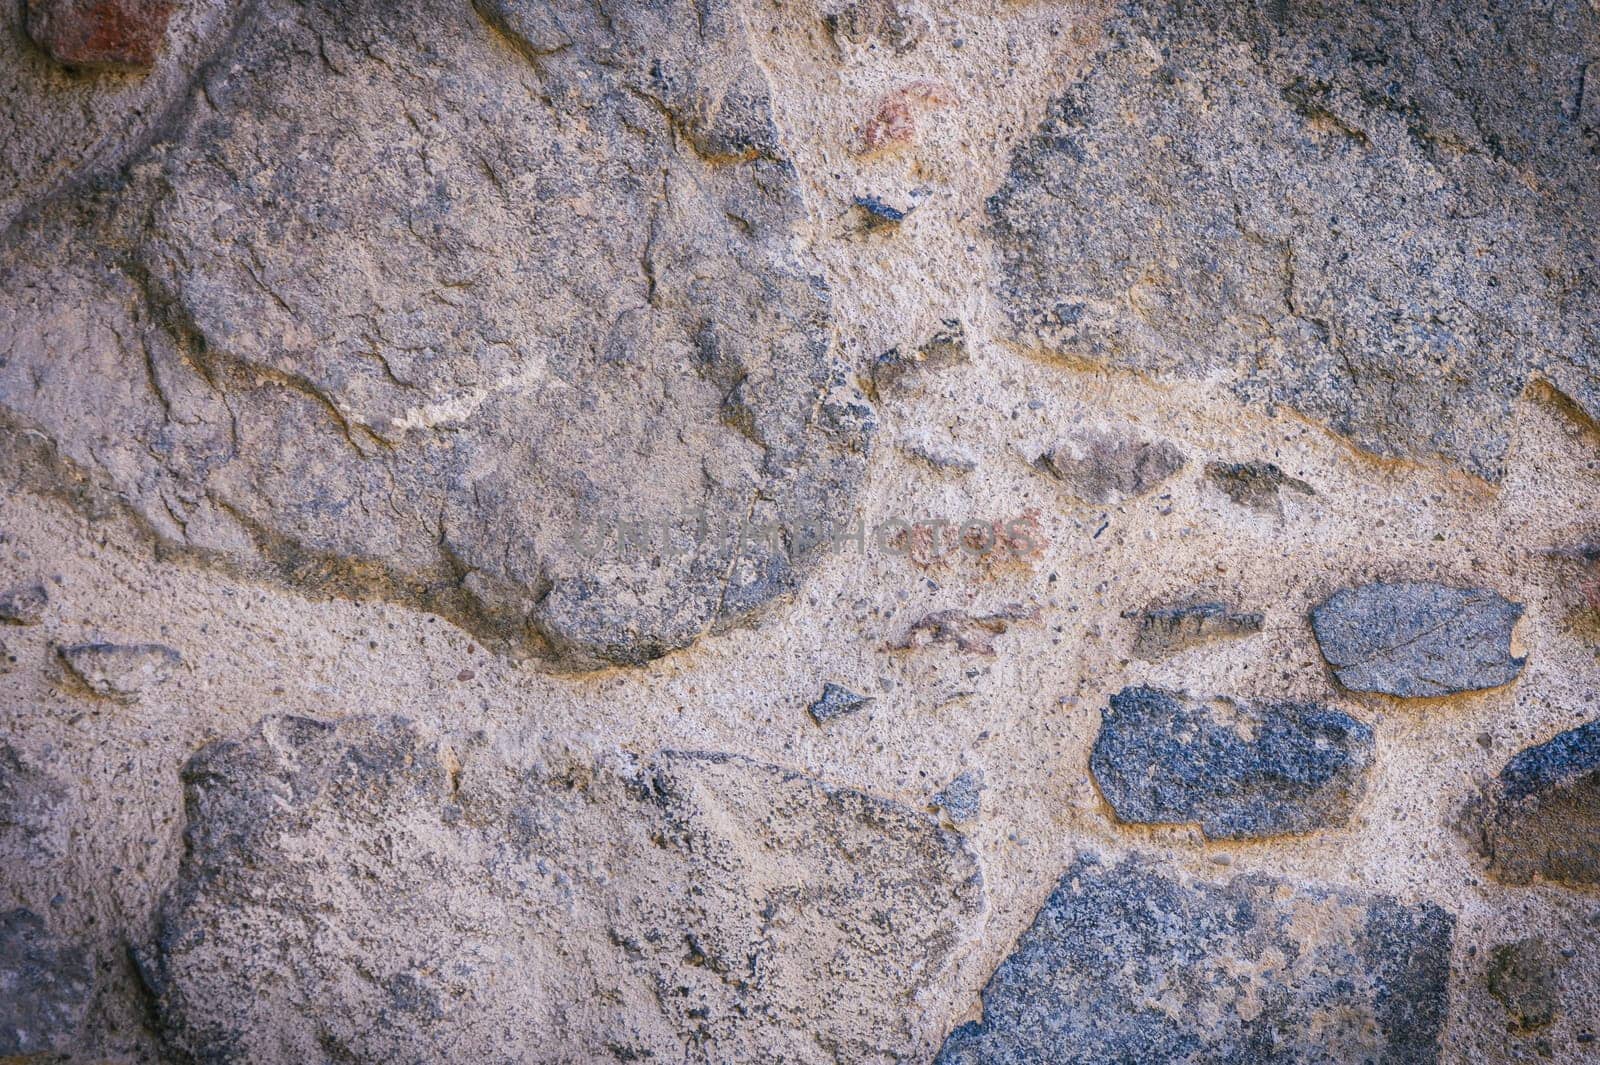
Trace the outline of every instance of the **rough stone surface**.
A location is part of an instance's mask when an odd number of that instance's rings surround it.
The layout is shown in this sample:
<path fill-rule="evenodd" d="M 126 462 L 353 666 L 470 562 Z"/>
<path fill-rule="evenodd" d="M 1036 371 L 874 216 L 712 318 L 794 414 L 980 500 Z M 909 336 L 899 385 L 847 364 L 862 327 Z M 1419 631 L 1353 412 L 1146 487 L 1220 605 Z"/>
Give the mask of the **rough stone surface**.
<path fill-rule="evenodd" d="M 62 647 L 59 651 L 60 658 L 72 675 L 96 695 L 127 701 L 135 700 L 148 689 L 166 683 L 182 664 L 182 657 L 176 650 L 159 644 L 132 644 L 88 643 Z"/>
<path fill-rule="evenodd" d="M 827 293 L 791 240 L 802 214 L 795 172 L 778 144 L 763 74 L 749 56 L 741 14 L 729 2 L 641 5 L 612 17 L 587 2 L 538 3 L 298 4 L 268 0 L 205 91 L 214 107 L 196 109 L 115 206 L 86 219 L 70 204 L 38 221 L 2 264 L 0 404 L 15 423 L 49 439 L 54 479 L 68 466 L 128 504 L 157 537 L 200 556 L 251 564 L 311 590 L 391 598 L 433 609 L 567 669 L 647 661 L 792 591 L 826 541 L 801 530 L 842 525 L 860 476 L 873 416 L 831 353 Z M 81 330 L 97 339 L 98 379 L 52 372 L 56 334 Z M 622 522 L 651 524 L 643 542 L 616 533 Z"/>
<path fill-rule="evenodd" d="M 8 863 L 40 864 L 63 857 L 67 852 L 72 825 L 68 810 L 70 795 L 66 785 L 53 774 L 10 744 L 0 741 L 0 853 Z"/>
<path fill-rule="evenodd" d="M 1288 475 L 1276 464 L 1259 461 L 1245 462 L 1218 462 L 1208 463 L 1205 471 L 1208 478 L 1236 504 L 1266 513 L 1282 514 L 1281 490 L 1286 488 L 1304 495 L 1315 495 L 1315 490 L 1306 482 Z"/>
<path fill-rule="evenodd" d="M 32 40 L 57 62 L 76 69 L 91 70 L 144 69 L 153 64 L 161 49 L 174 5 L 173 0 L 25 0 L 28 33 Z"/>
<path fill-rule="evenodd" d="M 872 699 L 860 695 L 840 685 L 830 682 L 824 685 L 821 696 L 809 705 L 809 713 L 818 724 L 824 724 L 833 718 L 858 712 L 870 703 Z"/>
<path fill-rule="evenodd" d="M 1059 480 L 1081 501 L 1098 504 L 1116 503 L 1150 493 L 1181 470 L 1187 464 L 1184 454 L 1170 442 L 1146 439 L 1115 430 L 1090 427 L 1076 427 L 1038 457 L 1033 465 Z"/>
<path fill-rule="evenodd" d="M 0 915 L 0 1061 L 28 1060 L 40 1055 L 71 1052 L 93 988 L 93 972 L 86 951 L 53 935 L 42 917 L 27 909 L 15 909 Z"/>
<path fill-rule="evenodd" d="M 983 991 L 983 1019 L 955 1029 L 936 1058 L 940 1065 L 1014 1065 L 1192 1061 L 1254 1063 L 1348 1062 L 1429 1063 L 1439 1060 L 1439 1035 L 1446 1018 L 1453 917 L 1433 904 L 1409 906 L 1387 897 L 1286 884 L 1266 877 L 1239 877 L 1226 883 L 1191 881 L 1134 857 L 1109 867 L 1086 855 L 1071 866 Z"/>
<path fill-rule="evenodd" d="M 1600 721 L 1593 721 L 1519 753 L 1508 761 L 1475 810 L 1471 822 L 1476 828 L 1492 874 L 1510 883 L 1525 884 L 1536 878 L 1577 886 L 1600 886 Z"/>
<path fill-rule="evenodd" d="M 1271 702 L 1247 704 L 1228 699 L 1200 700 L 1178 693 L 1136 686 L 1112 695 L 1089 761 L 1095 780 L 1120 820 L 1133 823 L 1198 823 L 1208 839 L 1247 839 L 1345 825 L 1358 799 L 1373 746 L 1372 729 L 1341 712 L 1321 705 Z"/>
<path fill-rule="evenodd" d="M 21 625 L 36 625 L 42 620 L 49 601 L 48 593 L 44 585 L 39 582 L 14 587 L 0 593 L 0 622 Z"/>
<path fill-rule="evenodd" d="M 110 37 L 89 32 L 97 13 L 134 13 L 134 21 L 116 25 L 154 28 L 149 18 L 163 5 L 143 0 L 16 0 L 0 6 L 0 244 L 10 223 L 53 194 L 75 183 L 114 179 L 119 168 L 142 151 L 156 131 L 190 93 L 196 71 L 219 52 L 248 3 L 237 0 L 187 0 L 169 5 L 174 10 L 163 34 L 136 28 L 134 40 L 160 46 L 152 67 L 131 72 L 96 72 L 65 66 L 30 38 L 29 23 L 49 14 L 52 32 L 77 29 L 59 40 L 61 47 L 90 55 L 129 54 L 120 46 L 130 41 L 119 29 Z"/>
<path fill-rule="evenodd" d="M 989 207 L 990 231 L 1001 258 L 1001 297 L 1018 339 L 1070 358 L 1176 379 L 1224 379 L 1248 402 L 1289 405 L 1379 455 L 1441 459 L 1492 481 L 1504 476 L 1510 404 L 1534 375 L 1549 379 L 1592 417 L 1600 411 L 1594 305 L 1600 274 L 1592 269 L 1600 217 L 1588 71 L 1600 30 L 1600 14 L 1591 3 L 1563 2 L 1548 9 L 1484 0 L 1441 6 L 1421 2 L 1317 4 L 1208 0 L 1173 10 L 1163 3 L 1132 3 L 1090 65 L 1053 103 L 1038 130 L 1019 144 Z"/>
<path fill-rule="evenodd" d="M 1504 1007 L 1514 1030 L 1528 1032 L 1547 1026 L 1554 1020 L 1560 1005 L 1557 955 L 1544 940 L 1534 937 L 1498 945 L 1491 950 L 1485 979 L 1488 990 Z"/>
<path fill-rule="evenodd" d="M 1150 607 L 1133 615 L 1135 627 L 1134 654 L 1142 659 L 1155 660 L 1215 640 L 1256 634 L 1262 631 L 1266 619 L 1262 613 L 1235 612 L 1224 602 L 1199 602 L 1170 607 Z"/>
<path fill-rule="evenodd" d="M 339 724 L 284 717 L 265 721 L 255 734 L 207 747 L 186 768 L 187 846 L 178 882 L 162 907 L 158 943 L 145 962 L 167 1039 L 208 1061 L 256 1062 L 446 1060 L 889 1061 L 905 1048 L 910 997 L 937 980 L 983 900 L 978 866 L 961 838 L 905 807 L 773 767 L 726 755 L 668 752 L 646 762 L 562 748 L 524 760 L 488 739 L 444 740 L 396 719 L 349 719 Z"/>
<path fill-rule="evenodd" d="M 1489 590 L 1452 587 L 1428 581 L 1375 582 L 1338 592 L 1312 610 L 1311 619 L 1320 650 L 1344 688 L 1410 698 L 1429 697 L 1486 689 L 1510 683 L 1521 674 L 1526 658 L 1511 655 L 1512 631 L 1524 608 Z"/>

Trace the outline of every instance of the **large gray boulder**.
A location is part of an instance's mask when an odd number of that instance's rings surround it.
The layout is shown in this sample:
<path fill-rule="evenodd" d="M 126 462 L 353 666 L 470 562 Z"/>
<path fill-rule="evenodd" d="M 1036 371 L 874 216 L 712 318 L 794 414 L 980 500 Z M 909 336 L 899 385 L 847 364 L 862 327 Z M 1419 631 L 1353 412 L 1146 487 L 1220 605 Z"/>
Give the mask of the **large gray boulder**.
<path fill-rule="evenodd" d="M 264 0 L 229 61 L 206 72 L 202 99 L 118 189 L 61 203 L 17 231 L 0 258 L 0 421 L 12 438 L 1 451 L 34 485 L 129 508 L 162 543 L 324 593 L 391 598 L 441 612 L 478 632 L 574 669 L 660 656 L 791 591 L 848 513 L 862 472 L 873 414 L 833 357 L 826 290 L 793 245 L 803 206 L 735 5 L 684 0 L 632 5 L 610 17 L 590 2 L 299 3 Z"/>
<path fill-rule="evenodd" d="M 1072 864 L 983 992 L 983 1018 L 952 1031 L 937 1059 L 938 1065 L 1086 1065 L 1200 1062 L 1234 1065 L 1346 1062 L 1421 1065 L 1438 1061 L 1440 1034 L 1446 1020 L 1453 917 L 1433 904 L 1407 905 L 1388 897 L 1296 885 L 1261 876 L 1238 877 L 1227 883 L 1198 882 L 1133 857 L 1110 866 L 1086 855 Z"/>
<path fill-rule="evenodd" d="M 989 205 L 990 231 L 1001 260 L 1001 301 L 1018 340 L 1053 353 L 1163 377 L 1220 380 L 1252 404 L 1288 405 L 1380 455 L 1440 459 L 1493 481 L 1503 476 L 1510 405 L 1533 375 L 1546 378 L 1592 416 L 1600 413 L 1595 255 L 1600 226 L 1600 175 L 1592 155 L 1600 133 L 1600 98 L 1589 66 L 1600 49 L 1600 12 L 1587 0 L 1533 6 L 1509 0 L 1313 3 L 1219 0 L 1180 5 L 1143 0 L 1112 21 L 1107 45 L 1050 108 L 1038 131 L 1020 143 Z"/>
<path fill-rule="evenodd" d="M 983 902 L 978 864 L 963 838 L 907 807 L 731 755 L 669 752 L 647 761 L 569 749 L 522 750 L 506 739 L 440 738 L 401 720 L 273 718 L 251 735 L 205 748 L 184 770 L 188 822 L 183 866 L 161 910 L 159 938 L 144 962 L 169 1044 L 208 1062 L 587 1062 L 621 1060 L 888 1062 L 918 1050 L 912 996 L 937 982 Z"/>

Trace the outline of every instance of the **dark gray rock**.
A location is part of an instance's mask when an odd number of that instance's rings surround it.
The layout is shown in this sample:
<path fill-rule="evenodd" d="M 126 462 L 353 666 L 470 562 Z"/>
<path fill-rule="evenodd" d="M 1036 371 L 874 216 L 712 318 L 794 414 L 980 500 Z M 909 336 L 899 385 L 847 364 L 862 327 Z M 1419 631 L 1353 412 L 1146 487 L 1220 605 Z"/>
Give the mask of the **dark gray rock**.
<path fill-rule="evenodd" d="M 1599 271 L 1593 270 L 1600 219 L 1592 59 L 1600 45 L 1600 11 L 1579 0 L 1541 7 L 1489 0 L 1293 4 L 1275 0 L 1202 0 L 1181 5 L 1139 0 L 1110 20 L 1105 47 L 1052 105 L 1036 133 L 1019 143 L 987 211 L 1001 266 L 1000 300 L 1020 341 L 1066 357 L 1170 379 L 1220 380 L 1248 403 L 1289 406 L 1380 455 L 1444 460 L 1493 481 L 1504 474 L 1511 404 L 1533 376 L 1544 376 L 1591 417 L 1600 414 Z"/>
<path fill-rule="evenodd" d="M 1079 426 L 1067 431 L 1059 441 L 1035 460 L 1036 467 L 1059 480 L 1081 501 L 1097 504 L 1115 503 L 1147 494 L 1181 470 L 1187 461 L 1183 453 L 1171 442 L 1149 440 L 1120 431 Z"/>
<path fill-rule="evenodd" d="M 844 525 L 864 468 L 873 415 L 833 351 L 828 291 L 794 237 L 805 216 L 798 177 L 778 142 L 765 76 L 753 57 L 739 6 L 726 0 L 668 0 L 607 10 L 587 0 L 426 0 L 400 8 L 373 0 L 264 0 L 198 92 L 205 104 L 179 114 L 128 182 L 102 197 L 92 189 L 49 205 L 0 255 L 0 321 L 6 324 L 0 391 L 0 454 L 30 484 L 89 506 L 126 507 L 166 546 L 325 594 L 392 599 L 445 615 L 488 639 L 566 670 L 642 662 L 682 647 L 792 592 L 829 541 L 799 531 Z"/>
<path fill-rule="evenodd" d="M 918 348 L 907 352 L 895 347 L 877 358 L 871 367 L 871 383 L 875 394 L 881 395 L 908 388 L 927 374 L 950 368 L 966 362 L 969 357 L 964 324 L 959 319 L 947 319 L 943 323 L 944 327 Z"/>
<path fill-rule="evenodd" d="M 0 675 L 9 673 L 16 669 L 19 663 L 18 657 L 4 641 L 0 641 Z"/>
<path fill-rule="evenodd" d="M 1170 607 L 1150 607 L 1133 615 L 1135 623 L 1134 655 L 1145 660 L 1153 660 L 1218 639 L 1256 634 L 1263 630 L 1264 614 L 1236 612 L 1223 602 L 1199 602 Z"/>
<path fill-rule="evenodd" d="M 932 797 L 931 806 L 941 811 L 952 824 L 960 825 L 975 821 L 981 810 L 981 794 L 985 787 L 981 773 L 966 771 L 954 778 Z"/>
<path fill-rule="evenodd" d="M 60 658 L 72 675 L 94 694 L 124 701 L 133 701 L 150 688 L 166 683 L 182 664 L 181 654 L 169 647 L 154 643 L 127 645 L 104 643 L 87 643 L 61 647 L 58 651 Z"/>
<path fill-rule="evenodd" d="M 1265 513 L 1282 514 L 1281 490 L 1286 488 L 1305 495 L 1315 495 L 1314 489 L 1306 482 L 1288 475 L 1277 464 L 1261 461 L 1245 462 L 1210 462 L 1205 467 L 1206 476 L 1235 503 Z"/>
<path fill-rule="evenodd" d="M 1405 905 L 1391 898 L 1292 884 L 1256 875 L 1222 883 L 1196 882 L 1133 857 L 1109 867 L 1086 855 L 1070 867 L 983 992 L 983 1019 L 952 1031 L 936 1060 L 941 1065 L 1090 1065 L 1201 1062 L 1235 1065 L 1347 1062 L 1422 1065 L 1438 1061 L 1440 1034 L 1446 1020 L 1453 917 L 1433 904 Z"/>
<path fill-rule="evenodd" d="M 49 595 L 43 583 L 35 583 L 14 587 L 0 593 L 0 622 L 18 625 L 36 625 L 42 620 L 49 601 Z"/>
<path fill-rule="evenodd" d="M 93 989 L 93 970 L 87 950 L 53 935 L 42 917 L 24 908 L 0 914 L 0 1058 L 8 1062 L 53 1053 L 71 1053 Z"/>
<path fill-rule="evenodd" d="M 855 713 L 866 707 L 872 700 L 835 683 L 829 682 L 824 685 L 821 696 L 810 705 L 808 709 L 810 714 L 819 725 L 837 717 Z"/>
<path fill-rule="evenodd" d="M 1341 712 L 1320 705 L 1280 702 L 1245 704 L 1226 699 L 1198 700 L 1183 694 L 1132 686 L 1112 696 L 1090 757 L 1090 767 L 1100 789 L 1120 820 L 1131 823 L 1198 823 L 1208 839 L 1247 839 L 1345 825 L 1360 795 L 1373 744 L 1372 729 Z"/>
<path fill-rule="evenodd" d="M 1379 582 L 1339 591 L 1312 610 L 1311 621 L 1321 651 L 1343 687 L 1409 698 L 1430 697 L 1492 688 L 1509 683 L 1519 677 L 1526 659 L 1510 654 L 1512 631 L 1524 608 L 1489 590 L 1453 587 L 1431 582 Z"/>
<path fill-rule="evenodd" d="M 1492 874 L 1505 882 L 1524 884 L 1537 878 L 1577 886 L 1600 886 L 1600 723 L 1600 719 L 1560 734 L 1545 743 L 1524 750 L 1508 761 L 1495 781 L 1469 812 L 1469 824 L 1477 833 Z"/>
<path fill-rule="evenodd" d="M 1506 1009 L 1513 1030 L 1529 1032 L 1550 1024 L 1559 1012 L 1560 992 L 1557 955 L 1544 940 L 1534 937 L 1498 945 L 1489 952 L 1489 962 L 1485 978 L 1488 991 Z"/>
<path fill-rule="evenodd" d="M 269 718 L 253 734 L 208 746 L 185 767 L 186 849 L 176 882 L 161 905 L 157 940 L 142 957 L 162 1032 L 174 1051 L 206 1061 L 253 1063 L 445 1061 L 682 1061 L 746 1061 L 835 1062 L 903 1059 L 916 1049 L 913 998 L 940 980 L 983 903 L 978 863 L 963 837 L 902 805 L 731 755 L 668 751 L 651 757 L 523 741 L 512 735 L 435 735 L 401 720 Z"/>

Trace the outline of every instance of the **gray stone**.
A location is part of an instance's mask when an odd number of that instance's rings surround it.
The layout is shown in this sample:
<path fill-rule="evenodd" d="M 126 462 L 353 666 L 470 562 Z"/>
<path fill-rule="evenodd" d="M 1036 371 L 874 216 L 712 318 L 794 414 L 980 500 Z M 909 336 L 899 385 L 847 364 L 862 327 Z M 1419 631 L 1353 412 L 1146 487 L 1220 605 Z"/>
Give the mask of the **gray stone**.
<path fill-rule="evenodd" d="M 1085 855 L 1071 866 L 983 991 L 983 1018 L 952 1031 L 936 1060 L 941 1065 L 1088 1065 L 1202 1062 L 1235 1065 L 1346 1062 L 1421 1065 L 1438 1061 L 1440 1034 L 1446 1020 L 1453 917 L 1439 907 L 1249 875 L 1221 883 L 1196 881 L 1133 857 L 1109 867 Z"/>
<path fill-rule="evenodd" d="M 1245 462 L 1210 462 L 1205 467 L 1206 476 L 1235 503 L 1265 513 L 1282 514 L 1281 490 L 1287 488 L 1304 495 L 1314 495 L 1316 491 L 1306 482 L 1288 475 L 1277 464 L 1261 461 Z"/>
<path fill-rule="evenodd" d="M 1341 685 L 1353 691 L 1377 692 L 1405 698 L 1431 697 L 1491 688 L 1510 683 L 1520 675 L 1526 659 L 1510 654 L 1512 631 L 1524 607 L 1488 590 L 1452 587 L 1432 582 L 1378 582 L 1339 591 L 1312 610 L 1311 620 L 1319 646 Z"/>
<path fill-rule="evenodd" d="M 18 656 L 4 641 L 0 641 L 0 675 L 6 674 L 15 670 L 19 663 Z"/>
<path fill-rule="evenodd" d="M 16 909 L 0 915 L 0 1059 L 8 1061 L 28 1059 L 38 1055 L 70 1053 L 93 989 L 93 971 L 87 950 L 52 934 L 43 918 L 28 909 Z"/>
<path fill-rule="evenodd" d="M 1171 442 L 1148 440 L 1124 432 L 1088 427 L 1075 427 L 1034 461 L 1036 467 L 1059 480 L 1081 501 L 1097 504 L 1115 503 L 1147 494 L 1181 470 L 1187 462 L 1184 454 Z"/>
<path fill-rule="evenodd" d="M 150 688 L 166 683 L 182 664 L 182 656 L 170 647 L 151 643 L 127 645 L 104 643 L 88 643 L 61 647 L 58 653 L 71 674 L 96 695 L 132 702 Z"/>
<path fill-rule="evenodd" d="M 1241 703 L 1228 699 L 1198 700 L 1183 694 L 1132 686 L 1112 696 L 1090 757 L 1091 772 L 1119 820 L 1130 823 L 1197 823 L 1210 839 L 1251 839 L 1346 825 L 1360 795 L 1373 746 L 1372 729 L 1341 712 L 1321 705 L 1284 702 Z"/>
<path fill-rule="evenodd" d="M 208 71 L 202 97 L 115 194 L 84 190 L 27 221 L 0 259 L 0 428 L 16 440 L 0 452 L 32 484 L 87 506 L 126 508 L 165 546 L 324 594 L 391 599 L 439 613 L 500 645 L 565 670 L 642 662 L 685 646 L 792 592 L 828 542 L 800 531 L 844 525 L 863 471 L 874 415 L 833 353 L 827 290 L 795 239 L 805 215 L 797 175 L 779 145 L 764 74 L 752 57 L 741 12 L 727 0 L 666 0 L 609 12 L 586 0 L 431 0 L 405 5 L 263 0 L 229 61 Z"/>
<path fill-rule="evenodd" d="M 915 5 L 904 0 L 853 0 L 823 17 L 824 24 L 836 40 L 859 46 L 869 46 L 879 43 L 886 45 L 897 55 L 912 51 L 929 30 L 929 17 Z"/>
<path fill-rule="evenodd" d="M 960 825 L 969 823 L 977 819 L 981 810 L 981 794 L 985 787 L 981 773 L 966 771 L 954 778 L 932 797 L 931 805 L 942 813 L 952 824 Z"/>
<path fill-rule="evenodd" d="M 1600 44 L 1600 11 L 1585 1 L 1536 8 L 1490 0 L 1292 4 L 1274 0 L 1206 0 L 1180 5 L 1138 0 L 1111 18 L 1104 47 L 1052 105 L 1035 133 L 1018 144 L 987 212 L 1001 267 L 999 297 L 1017 340 L 1066 358 L 1176 380 L 1214 380 L 1263 408 L 1287 405 L 1379 455 L 1441 460 L 1493 481 L 1504 476 L 1511 403 L 1534 376 L 1546 378 L 1591 417 L 1600 414 L 1596 250 L 1600 226 L 1600 175 L 1580 119 L 1592 92 L 1583 76 Z"/>
<path fill-rule="evenodd" d="M 983 904 L 978 862 L 962 837 L 902 805 L 732 755 L 667 751 L 651 758 L 494 736 L 437 736 L 399 719 L 268 719 L 252 734 L 204 748 L 184 770 L 187 808 L 186 851 L 176 881 L 160 907 L 158 940 L 142 957 L 162 1032 L 175 1051 L 215 1063 L 676 1060 L 796 1062 L 897 1060 L 915 1048 L 913 997 L 939 982 Z"/>
<path fill-rule="evenodd" d="M 0 593 L 0 622 L 18 625 L 36 625 L 42 620 L 49 601 L 49 595 L 43 583 L 34 583 L 14 587 Z"/>
<path fill-rule="evenodd" d="M 1557 959 L 1555 953 L 1543 939 L 1533 937 L 1497 945 L 1491 950 L 1485 978 L 1487 989 L 1505 1008 L 1514 1031 L 1528 1032 L 1544 1027 L 1554 1020 L 1559 1010 L 1560 1001 Z"/>
<path fill-rule="evenodd" d="M 871 367 L 871 382 L 875 394 L 881 395 L 908 388 L 925 376 L 966 362 L 969 357 L 964 324 L 958 319 L 945 319 L 942 328 L 927 341 L 914 350 L 904 351 L 898 348 L 892 349 L 877 358 Z"/>
<path fill-rule="evenodd" d="M 1468 824 L 1477 833 L 1491 873 L 1502 881 L 1523 885 L 1537 878 L 1575 886 L 1600 886 L 1600 723 L 1599 719 L 1560 734 L 1511 758 L 1470 812 Z"/>
<path fill-rule="evenodd" d="M 1135 620 L 1134 655 L 1145 660 L 1155 660 L 1214 640 L 1255 634 L 1263 631 L 1264 614 L 1236 612 L 1223 602 L 1199 602 L 1170 607 L 1150 607 L 1133 615 Z"/>
<path fill-rule="evenodd" d="M 872 700 L 835 683 L 829 682 L 824 685 L 821 696 L 809 705 L 808 711 L 819 725 L 837 717 L 855 713 L 866 707 Z"/>

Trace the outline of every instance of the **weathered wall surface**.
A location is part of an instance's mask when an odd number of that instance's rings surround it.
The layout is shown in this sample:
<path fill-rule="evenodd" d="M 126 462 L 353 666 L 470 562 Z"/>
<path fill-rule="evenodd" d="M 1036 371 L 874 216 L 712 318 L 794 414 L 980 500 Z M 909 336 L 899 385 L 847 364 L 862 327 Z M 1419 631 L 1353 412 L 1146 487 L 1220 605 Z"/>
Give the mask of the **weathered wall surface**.
<path fill-rule="evenodd" d="M 0 1061 L 1585 1062 L 1600 1054 L 1600 531 L 1600 263 L 1600 13 L 1593 4 L 1153 3 L 925 0 L 428 0 L 413 2 L 30 0 L 0 10 L 0 872 Z"/>

